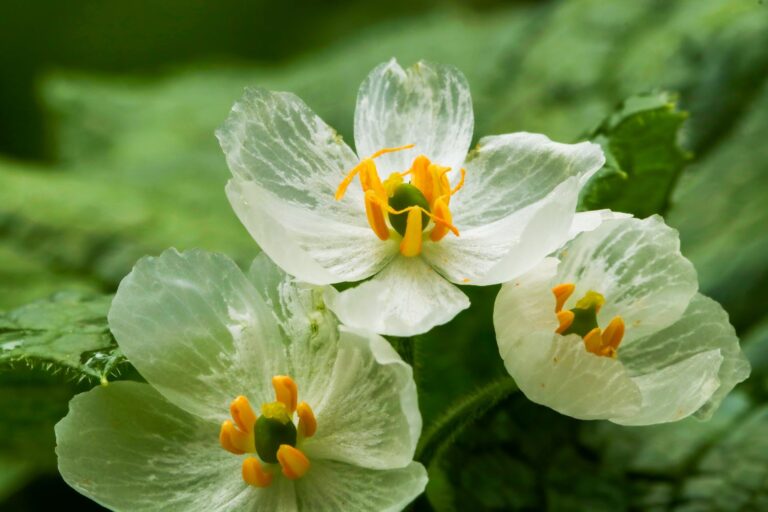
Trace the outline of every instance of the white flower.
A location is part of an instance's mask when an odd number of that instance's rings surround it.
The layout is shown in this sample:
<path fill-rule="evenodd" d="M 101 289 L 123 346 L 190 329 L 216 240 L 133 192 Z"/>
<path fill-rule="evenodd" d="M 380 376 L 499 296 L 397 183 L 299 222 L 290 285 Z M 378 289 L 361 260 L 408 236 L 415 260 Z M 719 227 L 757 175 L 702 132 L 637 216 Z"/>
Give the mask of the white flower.
<path fill-rule="evenodd" d="M 411 459 L 422 427 L 412 373 L 383 338 L 339 327 L 331 314 L 323 308 L 322 290 L 298 285 L 283 275 L 264 257 L 258 258 L 247 275 L 225 256 L 196 251 L 180 253 L 170 249 L 157 258 L 143 258 L 121 284 L 109 314 L 110 326 L 122 349 L 148 383 L 121 381 L 83 393 L 72 400 L 69 413 L 56 427 L 59 468 L 64 479 L 79 492 L 114 510 L 173 510 L 196 511 L 229 510 L 274 511 L 400 510 L 425 489 L 426 471 Z"/>
<path fill-rule="evenodd" d="M 504 282 L 529 269 L 577 232 L 600 224 L 601 212 L 574 215 L 580 189 L 605 160 L 599 145 L 588 143 L 569 145 L 552 142 L 543 135 L 516 133 L 483 138 L 476 149 L 467 154 L 473 133 L 473 113 L 469 88 L 463 75 L 453 67 L 421 62 L 404 71 L 394 59 L 375 68 L 360 86 L 355 117 L 356 153 L 295 95 L 250 88 L 234 106 L 227 121 L 217 134 L 233 175 L 226 190 L 237 215 L 263 250 L 281 267 L 304 282 L 319 284 L 372 280 L 328 298 L 331 306 L 345 324 L 387 334 L 405 336 L 421 333 L 450 320 L 469 304 L 467 297 L 451 283 L 481 285 Z"/>
<path fill-rule="evenodd" d="M 726 394 L 749 375 L 749 367 L 726 313 L 718 303 L 698 293 L 698 283 L 693 265 L 680 254 L 678 233 L 664 224 L 662 219 L 656 216 L 643 220 L 631 219 L 609 220 L 590 233 L 581 234 L 561 250 L 557 258 L 549 258 L 515 281 L 504 284 L 495 304 L 494 321 L 500 353 L 510 374 L 529 399 L 579 419 L 606 419 L 623 425 L 643 425 L 675 421 L 693 414 L 704 418 L 712 414 Z"/>

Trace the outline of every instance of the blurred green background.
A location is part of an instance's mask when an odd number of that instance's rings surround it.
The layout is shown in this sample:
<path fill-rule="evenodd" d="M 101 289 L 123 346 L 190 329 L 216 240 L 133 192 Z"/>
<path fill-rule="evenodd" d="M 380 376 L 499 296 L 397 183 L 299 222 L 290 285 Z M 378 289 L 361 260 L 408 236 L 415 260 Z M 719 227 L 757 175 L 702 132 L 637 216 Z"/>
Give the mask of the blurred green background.
<path fill-rule="evenodd" d="M 229 173 L 212 134 L 246 85 L 294 91 L 350 141 L 356 87 L 374 65 L 395 55 L 406 66 L 421 58 L 457 65 L 468 77 L 475 105 L 476 136 L 522 130 L 540 132 L 565 143 L 603 135 L 622 101 L 636 94 L 665 90 L 680 99 L 676 108 L 688 113 L 685 123 L 671 122 L 666 138 L 629 137 L 633 158 L 618 159 L 629 178 L 592 202 L 644 215 L 660 211 L 681 233 L 683 251 L 698 267 L 702 291 L 723 302 L 753 363 L 753 376 L 732 395 L 712 421 L 630 429 L 601 422 L 576 422 L 514 396 L 465 432 L 430 468 L 429 500 L 417 503 L 418 509 L 462 510 L 768 510 L 768 228 L 768 7 L 760 0 L 601 1 L 589 0 L 524 2 L 411 0 L 315 2 L 307 1 L 103 1 L 6 0 L 0 16 L 0 306 L 0 332 L 42 333 L 38 352 L 22 356 L 0 348 L 0 510 L 41 510 L 52 504 L 84 510 L 99 508 L 70 490 L 56 476 L 52 425 L 65 414 L 68 397 L 98 383 L 87 365 L 104 332 L 82 334 L 91 315 L 103 315 L 109 302 L 97 298 L 112 292 L 137 259 L 170 246 L 224 251 L 244 264 L 259 251 L 230 210 L 222 189 Z M 468 289 L 474 305 L 448 325 L 420 338 L 418 366 L 421 404 L 426 427 L 460 395 L 504 374 L 489 319 L 496 288 Z M 665 187 L 643 179 L 643 172 L 669 175 Z M 71 305 L 80 317 L 51 314 L 60 304 Z M 50 309 L 26 304 L 57 294 Z M 659 161 L 665 154 L 692 155 L 691 160 Z M 645 117 L 637 119 L 627 130 L 642 130 Z M 117 378 L 133 377 L 128 367 Z M 76 308 L 89 303 L 87 315 Z"/>

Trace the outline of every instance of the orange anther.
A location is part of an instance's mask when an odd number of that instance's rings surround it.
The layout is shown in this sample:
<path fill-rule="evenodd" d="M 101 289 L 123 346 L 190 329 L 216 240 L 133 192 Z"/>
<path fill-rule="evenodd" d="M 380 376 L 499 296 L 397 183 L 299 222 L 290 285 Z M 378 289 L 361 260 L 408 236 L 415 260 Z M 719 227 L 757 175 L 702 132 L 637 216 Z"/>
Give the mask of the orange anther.
<path fill-rule="evenodd" d="M 244 453 L 253 452 L 255 449 L 255 442 L 253 434 L 240 431 L 235 426 L 230 420 L 226 420 L 222 424 L 219 437 L 220 443 L 223 448 L 231 453 L 239 455 Z"/>
<path fill-rule="evenodd" d="M 381 201 L 376 197 L 374 191 L 367 191 L 365 195 L 365 206 L 368 223 L 379 239 L 383 241 L 388 239 L 390 235 L 389 228 L 387 224 L 384 210 L 381 205 Z"/>
<path fill-rule="evenodd" d="M 591 352 L 598 355 L 604 355 L 601 353 L 602 345 L 602 339 L 600 327 L 596 327 L 590 331 L 583 339 L 587 351 Z"/>
<path fill-rule="evenodd" d="M 242 464 L 242 476 L 245 482 L 253 486 L 262 488 L 267 487 L 272 483 L 273 475 L 263 469 L 258 459 L 253 457 L 249 457 L 244 460 Z"/>
<path fill-rule="evenodd" d="M 443 238 L 451 229 L 452 225 L 452 216 L 447 204 L 442 198 L 438 198 L 433 205 L 433 220 L 435 221 L 435 225 L 430 234 L 430 239 L 435 242 L 437 242 Z M 454 232 L 458 237 L 458 231 Z M 440 221 L 435 219 L 440 218 Z"/>
<path fill-rule="evenodd" d="M 291 414 L 296 410 L 298 398 L 298 389 L 296 384 L 290 376 L 275 376 L 272 378 L 272 382 L 276 395 L 276 400 L 284 404 L 290 414 Z"/>
<path fill-rule="evenodd" d="M 552 291 L 556 299 L 556 303 L 555 312 L 558 313 L 561 311 L 564 305 L 567 300 L 572 294 L 575 289 L 575 284 L 569 283 L 563 283 L 552 288 Z"/>
<path fill-rule="evenodd" d="M 561 334 L 570 327 L 576 315 L 571 311 L 567 310 L 565 311 L 561 311 L 556 314 L 557 318 L 559 322 L 559 325 L 555 332 Z"/>
<path fill-rule="evenodd" d="M 230 406 L 230 412 L 239 429 L 244 432 L 251 432 L 255 423 L 257 418 L 247 398 L 242 395 L 233 400 Z"/>
<path fill-rule="evenodd" d="M 299 418 L 298 431 L 299 435 L 305 438 L 313 436 L 316 431 L 317 427 L 316 419 L 312 410 L 306 402 L 302 401 L 297 405 L 297 414 Z"/>
<path fill-rule="evenodd" d="M 604 347 L 609 347 L 613 349 L 615 356 L 615 352 L 618 348 L 623 338 L 625 327 L 624 321 L 619 315 L 613 318 L 604 331 L 602 335 L 602 343 Z"/>
<path fill-rule="evenodd" d="M 310 463 L 307 457 L 299 450 L 287 444 L 282 444 L 277 451 L 277 458 L 282 468 L 283 474 L 288 478 L 294 480 L 303 476 L 309 469 Z"/>

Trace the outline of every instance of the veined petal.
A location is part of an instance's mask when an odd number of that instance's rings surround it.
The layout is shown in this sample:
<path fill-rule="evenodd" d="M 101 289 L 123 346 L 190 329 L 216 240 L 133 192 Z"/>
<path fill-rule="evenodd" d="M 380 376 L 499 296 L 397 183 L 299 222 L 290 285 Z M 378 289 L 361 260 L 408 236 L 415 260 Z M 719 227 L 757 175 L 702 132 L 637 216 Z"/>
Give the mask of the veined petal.
<path fill-rule="evenodd" d="M 668 376 L 670 384 L 678 394 L 697 394 L 689 407 L 678 407 L 674 402 L 668 405 L 670 410 L 666 418 L 678 419 L 682 411 L 686 415 L 696 412 L 697 416 L 707 418 L 716 410 L 722 400 L 734 386 L 748 377 L 750 370 L 749 363 L 741 350 L 734 328 L 730 325 L 727 314 L 717 302 L 697 293 L 681 318 L 668 327 L 622 348 L 619 353 L 619 358 L 633 375 L 658 383 L 664 380 L 662 375 Z M 675 393 L 661 393 L 658 398 L 662 403 L 669 402 Z M 630 418 L 633 424 L 638 424 L 636 418 Z M 663 417 L 659 411 L 654 417 Z"/>
<path fill-rule="evenodd" d="M 548 258 L 534 269 L 514 281 L 504 284 L 496 300 L 494 311 L 494 323 L 500 354 L 508 371 L 524 394 L 533 401 L 578 419 L 597 419 L 632 414 L 639 410 L 641 403 L 640 392 L 621 363 L 615 359 L 597 356 L 586 351 L 582 339 L 576 335 L 560 336 L 554 333 L 558 324 L 554 313 L 555 299 L 551 291 L 553 279 L 556 274 L 557 260 Z"/>
<path fill-rule="evenodd" d="M 560 184 L 544 198 L 489 224 L 464 230 L 459 237 L 448 236 L 438 243 L 425 242 L 422 255 L 431 265 L 452 282 L 474 285 L 490 285 L 511 280 L 530 269 L 569 240 L 579 191 L 578 179 L 573 177 Z"/>
<path fill-rule="evenodd" d="M 244 96 L 234 105 L 226 122 L 216 133 L 233 176 L 239 180 L 250 181 L 296 207 L 314 212 L 323 218 L 328 218 L 351 225 L 366 226 L 362 208 L 362 191 L 351 188 L 343 201 L 336 201 L 334 197 L 337 186 L 346 173 L 358 163 L 357 157 L 336 132 L 311 111 L 303 101 L 293 94 L 255 88 L 246 90 Z"/>
<path fill-rule="evenodd" d="M 664 224 L 660 217 L 655 216 L 642 220 L 632 218 L 605 221 L 596 229 L 580 236 L 564 247 L 560 254 L 561 260 L 556 280 L 560 283 L 567 282 L 576 283 L 578 289 L 564 307 L 568 310 L 577 299 L 589 290 L 594 290 L 604 295 L 606 302 L 598 315 L 599 325 L 606 325 L 615 316 L 622 316 L 626 325 L 626 332 L 622 346 L 626 350 L 633 342 L 672 324 L 682 315 L 698 288 L 695 269 L 692 264 L 680 254 L 678 232 Z"/>
<path fill-rule="evenodd" d="M 574 185 L 580 190 L 592 175 L 602 167 L 605 158 L 599 145 L 587 142 L 576 144 L 563 144 L 554 142 L 543 135 L 521 132 L 482 138 L 476 148 L 471 151 L 465 163 L 467 174 L 465 185 L 452 200 L 451 208 L 455 225 L 463 232 L 469 227 L 483 226 L 508 216 L 512 213 L 545 198 L 562 183 L 572 178 L 576 178 Z"/>
<path fill-rule="evenodd" d="M 290 375 L 297 384 L 302 399 L 313 406 L 320 402 L 333 377 L 333 371 L 337 356 L 339 343 L 338 321 L 335 316 L 326 306 L 324 300 L 324 291 L 331 287 L 319 287 L 300 282 L 280 269 L 263 252 L 253 262 L 247 275 L 255 289 L 274 314 L 283 336 L 282 346 L 286 354 L 285 361 L 286 367 L 280 370 L 280 374 Z"/>
<path fill-rule="evenodd" d="M 355 116 L 355 142 L 358 155 L 362 158 L 382 148 L 415 144 L 413 149 L 385 155 L 377 159 L 377 165 L 384 174 L 408 169 L 415 156 L 423 154 L 436 163 L 457 170 L 461 165 L 471 142 L 474 120 L 469 86 L 463 74 L 454 67 L 421 61 L 405 70 L 393 59 L 376 67 L 362 83 L 358 95 Z"/>
<path fill-rule="evenodd" d="M 264 252 L 283 269 L 304 281 L 315 284 L 326 284 L 344 281 L 356 281 L 368 277 L 381 269 L 398 252 L 396 240 L 389 240 L 384 242 L 377 238 L 368 226 L 346 224 L 294 205 L 263 189 L 256 182 L 233 179 L 228 183 L 226 191 L 235 212 Z M 358 214 L 364 220 L 366 215 L 362 211 Z"/>
<path fill-rule="evenodd" d="M 328 302 L 330 307 L 345 325 L 384 334 L 398 336 L 410 336 L 426 332 L 435 326 L 446 323 L 462 310 L 469 306 L 469 300 L 460 290 L 451 284 L 436 272 L 420 257 L 409 258 L 397 256 L 382 271 L 371 279 L 355 287 L 336 294 L 329 295 Z"/>
<path fill-rule="evenodd" d="M 313 461 L 311 470 L 295 483 L 299 509 L 303 511 L 326 512 L 346 511 L 351 512 L 366 512 L 370 511 L 393 512 L 401 511 L 423 491 L 428 480 L 426 471 L 421 464 L 413 462 L 404 467 L 386 470 L 378 470 L 359 467 L 341 462 L 326 460 Z"/>
<path fill-rule="evenodd" d="M 403 362 L 385 339 L 369 332 L 357 332 L 342 327 L 337 358 L 322 397 L 313 406 L 317 420 L 318 429 L 314 436 L 305 440 L 303 448 L 311 459 L 330 459 L 369 468 L 384 469 L 403 467 L 412 460 L 422 425 L 411 367 Z"/>
<path fill-rule="evenodd" d="M 698 353 L 657 371 L 632 378 L 642 393 L 643 406 L 638 413 L 610 418 L 614 422 L 625 425 L 645 425 L 676 421 L 687 417 L 702 407 L 719 386 L 717 375 L 723 359 L 718 348 Z"/>
<path fill-rule="evenodd" d="M 271 378 L 286 366 L 280 333 L 274 316 L 247 278 L 235 264 L 225 256 L 196 250 L 180 253 L 172 249 L 157 257 L 147 257 L 140 260 L 129 275 L 121 282 L 109 313 L 109 325 L 122 350 L 146 380 L 170 401 L 188 412 L 219 422 L 227 416 L 229 404 L 234 397 L 245 394 L 253 404 L 272 400 Z"/>
<path fill-rule="evenodd" d="M 240 476 L 241 460 L 220 448 L 217 442 L 219 425 L 188 413 L 174 406 L 147 384 L 123 381 L 96 388 L 75 397 L 70 403 L 70 412 L 56 426 L 58 466 L 64 480 L 79 492 L 108 508 L 119 511 L 156 511 L 160 505 L 163 509 L 193 511 L 230 510 L 268 511 L 296 509 L 292 489 L 258 489 L 247 486 Z"/>

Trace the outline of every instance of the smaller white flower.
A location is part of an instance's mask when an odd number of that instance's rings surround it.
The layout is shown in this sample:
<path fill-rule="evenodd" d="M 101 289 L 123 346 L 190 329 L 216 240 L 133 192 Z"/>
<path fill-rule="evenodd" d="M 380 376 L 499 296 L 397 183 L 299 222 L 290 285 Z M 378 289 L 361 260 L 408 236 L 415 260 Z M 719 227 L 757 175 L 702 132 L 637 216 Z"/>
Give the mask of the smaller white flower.
<path fill-rule="evenodd" d="M 159 257 L 142 259 L 120 285 L 109 314 L 109 324 L 121 348 L 148 383 L 122 381 L 99 387 L 73 398 L 69 413 L 56 427 L 58 461 L 62 477 L 79 492 L 114 510 L 255 511 L 399 511 L 424 490 L 427 479 L 423 465 L 412 461 L 422 424 L 411 370 L 382 337 L 339 327 L 333 315 L 323 307 L 322 289 L 299 285 L 283 274 L 264 256 L 258 257 L 247 275 L 225 256 L 195 251 L 180 253 L 170 249 Z"/>
<path fill-rule="evenodd" d="M 555 258 L 549 258 L 519 278 L 503 285 L 495 304 L 494 321 L 500 354 L 509 373 L 529 399 L 578 419 L 606 419 L 623 425 L 646 425 L 680 420 L 690 415 L 709 417 L 728 392 L 749 375 L 749 364 L 740 349 L 738 339 L 724 309 L 716 302 L 698 293 L 698 283 L 693 265 L 680 254 L 678 233 L 664 224 L 662 218 L 655 216 L 644 220 L 630 219 L 608 220 L 592 232 L 581 234 L 563 248 Z"/>
<path fill-rule="evenodd" d="M 422 333 L 449 321 L 469 304 L 468 297 L 452 284 L 489 285 L 503 282 L 525 272 L 579 231 L 596 227 L 602 217 L 600 212 L 575 213 L 579 191 L 605 161 L 600 146 L 591 143 L 559 144 L 539 134 L 513 133 L 482 138 L 470 152 L 474 120 L 469 86 L 463 74 L 451 66 L 422 62 L 404 70 L 394 59 L 376 67 L 363 82 L 358 93 L 354 124 L 356 153 L 295 95 L 249 88 L 217 134 L 233 175 L 226 192 L 237 215 L 262 249 L 285 271 L 312 284 L 366 281 L 329 298 L 329 304 L 344 324 L 400 337 Z"/>

